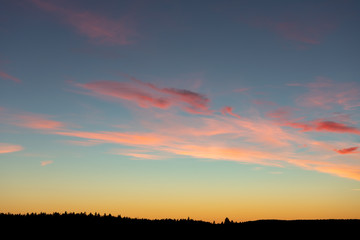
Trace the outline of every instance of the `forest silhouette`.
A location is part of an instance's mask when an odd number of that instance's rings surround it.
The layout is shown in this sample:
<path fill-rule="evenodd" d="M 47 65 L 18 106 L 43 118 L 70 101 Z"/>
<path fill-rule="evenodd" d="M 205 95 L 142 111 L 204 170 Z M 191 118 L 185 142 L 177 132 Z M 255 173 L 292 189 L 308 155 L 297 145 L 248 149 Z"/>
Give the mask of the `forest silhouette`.
<path fill-rule="evenodd" d="M 257 236 L 262 236 L 265 234 L 272 234 L 284 232 L 290 232 L 298 234 L 316 233 L 331 236 L 336 235 L 343 236 L 357 233 L 360 228 L 360 219 L 337 219 L 315 220 L 261 220 L 241 222 L 235 222 L 226 217 L 221 223 L 209 222 L 200 220 L 186 219 L 152 219 L 124 217 L 120 215 L 116 216 L 109 214 L 90 213 L 80 212 L 82 213 L 67 212 L 61 213 L 55 212 L 51 214 L 45 213 L 12 214 L 10 213 L 0 213 L 0 226 L 4 229 L 40 229 L 53 232 L 69 231 L 104 232 L 134 232 L 143 233 L 150 229 L 157 231 L 171 231 L 180 234 L 185 232 L 182 230 L 200 230 L 204 233 L 226 233 L 235 232 L 250 233 Z"/>

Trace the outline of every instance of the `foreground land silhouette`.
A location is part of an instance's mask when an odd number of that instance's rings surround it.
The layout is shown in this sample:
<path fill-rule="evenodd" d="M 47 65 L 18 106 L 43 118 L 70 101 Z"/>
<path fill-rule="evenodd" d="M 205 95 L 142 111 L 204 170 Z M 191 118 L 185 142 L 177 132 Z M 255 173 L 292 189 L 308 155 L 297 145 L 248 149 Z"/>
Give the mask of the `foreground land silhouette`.
<path fill-rule="evenodd" d="M 15 229 L 15 232 L 19 232 L 44 231 L 61 233 L 65 231 L 93 233 L 100 232 L 106 233 L 113 232 L 120 233 L 129 232 L 140 234 L 150 233 L 149 230 L 157 232 L 171 232 L 179 235 L 186 233 L 186 229 L 195 232 L 200 229 L 203 234 L 211 234 L 241 233 L 252 234 L 252 236 L 276 235 L 283 233 L 291 233 L 293 238 L 300 235 L 315 234 L 333 236 L 335 235 L 344 237 L 345 236 L 357 233 L 360 229 L 360 219 L 341 219 L 313 220 L 262 220 L 242 222 L 234 222 L 226 218 L 222 223 L 214 223 L 198 220 L 188 219 L 157 219 L 153 220 L 115 216 L 103 214 L 93 213 L 88 214 L 84 213 L 55 213 L 50 214 L 42 213 L 14 214 L 8 213 L 0 213 L 0 227 L 5 230 L 8 229 Z"/>

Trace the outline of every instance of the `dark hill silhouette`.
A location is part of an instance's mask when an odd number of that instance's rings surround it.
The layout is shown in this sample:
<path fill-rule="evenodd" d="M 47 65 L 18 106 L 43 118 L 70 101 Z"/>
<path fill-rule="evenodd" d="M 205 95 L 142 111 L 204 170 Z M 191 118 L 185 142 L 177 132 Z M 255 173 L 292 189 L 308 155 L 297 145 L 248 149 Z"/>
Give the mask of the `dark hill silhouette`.
<path fill-rule="evenodd" d="M 236 222 L 232 221 L 227 218 L 221 223 L 212 223 L 204 221 L 189 219 L 157 219 L 153 220 L 114 216 L 107 214 L 101 215 L 97 213 L 58 213 L 56 212 L 52 214 L 40 213 L 17 214 L 5 213 L 0 213 L 0 229 L 7 230 L 21 234 L 27 234 L 35 231 L 56 233 L 58 234 L 65 233 L 100 234 L 106 234 L 111 233 L 115 234 L 124 233 L 140 234 L 140 236 L 145 236 L 141 234 L 172 232 L 172 238 L 183 235 L 184 237 L 188 233 L 197 234 L 203 237 L 206 235 L 224 237 L 224 235 L 239 234 L 250 234 L 254 237 L 263 237 L 269 235 L 280 236 L 290 232 L 289 238 L 302 236 L 306 237 L 311 236 L 339 236 L 355 236 L 360 229 L 360 219 L 355 219 L 341 220 L 337 219 L 319 220 L 262 220 L 242 222 Z"/>

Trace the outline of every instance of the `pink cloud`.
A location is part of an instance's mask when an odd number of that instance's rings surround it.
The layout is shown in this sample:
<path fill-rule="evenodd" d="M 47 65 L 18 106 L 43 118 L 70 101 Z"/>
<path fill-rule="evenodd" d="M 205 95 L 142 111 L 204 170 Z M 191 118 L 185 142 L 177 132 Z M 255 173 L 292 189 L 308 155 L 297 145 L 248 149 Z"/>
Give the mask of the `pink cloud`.
<path fill-rule="evenodd" d="M 42 130 L 58 130 L 64 128 L 66 124 L 62 122 L 58 121 L 51 120 L 49 116 L 42 114 L 37 114 L 25 112 L 16 113 L 9 111 L 4 108 L 0 109 L 3 113 L 0 116 L 0 122 L 2 122 L 8 124 L 26 128 Z"/>
<path fill-rule="evenodd" d="M 73 27 L 78 32 L 99 43 L 105 43 L 114 44 L 125 45 L 133 43 L 132 38 L 137 35 L 135 29 L 131 26 L 131 22 L 128 16 L 124 16 L 124 17 L 118 20 L 113 20 L 106 17 L 89 11 L 72 9 L 68 7 L 62 6 L 53 2 L 46 1 L 40 0 L 31 0 L 31 2 L 41 9 L 45 11 L 53 13 L 57 16 L 63 21 Z"/>
<path fill-rule="evenodd" d="M 17 145 L 6 143 L 0 143 L 0 154 L 9 153 L 15 152 L 23 150 L 23 147 L 19 145 Z"/>
<path fill-rule="evenodd" d="M 285 125 L 295 128 L 299 128 L 303 130 L 304 132 L 311 131 L 326 132 L 343 133 L 347 133 L 360 135 L 360 129 L 340 123 L 332 121 L 314 120 L 316 121 L 307 122 L 303 123 L 291 122 L 287 122 Z"/>
<path fill-rule="evenodd" d="M 226 106 L 222 108 L 221 111 L 223 115 L 229 114 L 229 115 L 239 118 L 241 118 L 241 116 L 237 114 L 233 113 L 233 111 L 232 107 L 228 106 Z"/>
<path fill-rule="evenodd" d="M 100 81 L 83 84 L 75 84 L 77 86 L 90 91 L 90 94 L 111 99 L 120 99 L 135 102 L 140 107 L 145 108 L 152 107 L 165 109 L 176 106 L 189 113 L 196 114 L 208 114 L 212 111 L 209 110 L 209 99 L 203 95 L 189 90 L 172 88 L 162 88 L 150 83 L 145 83 L 139 80 L 132 78 L 131 82 Z"/>
<path fill-rule="evenodd" d="M 26 115 L 17 115 L 13 116 L 13 121 L 10 123 L 13 125 L 33 129 L 52 130 L 59 129 L 63 128 L 65 125 L 64 123 L 57 121 L 47 119 L 46 116 L 42 115 L 34 114 L 28 114 Z"/>
<path fill-rule="evenodd" d="M 0 77 L 2 78 L 11 80 L 17 83 L 20 83 L 21 81 L 21 80 L 4 72 L 2 71 L 0 71 Z"/>
<path fill-rule="evenodd" d="M 339 153 L 340 154 L 347 154 L 354 153 L 358 153 L 360 152 L 356 151 L 359 147 L 349 147 L 351 148 L 338 149 L 334 149 L 334 151 Z"/>
<path fill-rule="evenodd" d="M 316 130 L 319 131 L 325 131 L 334 132 L 345 133 L 360 134 L 360 129 L 354 127 L 348 126 L 344 124 L 331 121 L 322 121 L 316 123 Z"/>

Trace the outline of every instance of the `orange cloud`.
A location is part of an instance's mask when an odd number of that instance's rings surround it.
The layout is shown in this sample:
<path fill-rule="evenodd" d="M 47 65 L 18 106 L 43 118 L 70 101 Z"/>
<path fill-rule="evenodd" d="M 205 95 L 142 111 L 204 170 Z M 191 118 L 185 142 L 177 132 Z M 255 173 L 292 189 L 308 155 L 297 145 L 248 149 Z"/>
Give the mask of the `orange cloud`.
<path fill-rule="evenodd" d="M 6 143 L 0 143 L 0 154 L 9 153 L 15 152 L 23 150 L 23 147 L 19 145 L 15 145 Z"/>
<path fill-rule="evenodd" d="M 154 152 L 154 148 L 152 147 L 149 149 L 142 149 L 138 148 L 124 149 L 125 148 L 117 149 L 113 149 L 108 152 L 108 153 L 116 155 L 129 156 L 135 159 L 157 160 L 162 160 L 167 159 L 172 156 L 168 154 L 165 155 L 163 152 L 157 152 L 159 151 Z"/>
<path fill-rule="evenodd" d="M 128 16 L 124 16 L 118 20 L 113 20 L 106 17 L 89 11 L 83 10 L 77 10 L 47 1 L 39 0 L 31 0 L 31 2 L 41 9 L 45 11 L 53 13 L 66 23 L 71 26 L 80 33 L 97 42 L 98 43 L 105 43 L 114 44 L 125 45 L 133 43 L 133 39 L 137 34 L 135 30 L 132 26 L 131 22 Z"/>
<path fill-rule="evenodd" d="M 245 163 L 249 163 L 274 166 L 282 167 L 282 164 L 278 162 L 284 160 L 283 157 L 270 152 L 246 149 L 245 148 L 220 146 L 208 145 L 178 145 L 165 149 L 168 151 L 180 155 L 185 155 L 197 158 L 201 158 L 219 160 L 235 161 Z"/>
<path fill-rule="evenodd" d="M 329 165 L 319 166 L 315 167 L 314 169 L 318 171 L 342 177 L 352 179 L 359 181 L 360 181 L 360 169 L 357 167 L 356 167 L 349 165 L 339 165 L 341 164 L 336 165 L 328 164 Z"/>
<path fill-rule="evenodd" d="M 45 166 L 53 163 L 53 161 L 52 160 L 49 160 L 45 161 L 41 161 L 40 165 L 43 166 Z"/>

